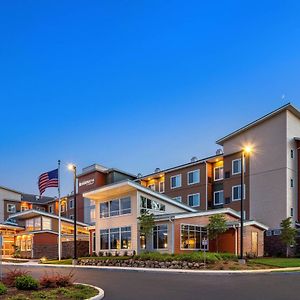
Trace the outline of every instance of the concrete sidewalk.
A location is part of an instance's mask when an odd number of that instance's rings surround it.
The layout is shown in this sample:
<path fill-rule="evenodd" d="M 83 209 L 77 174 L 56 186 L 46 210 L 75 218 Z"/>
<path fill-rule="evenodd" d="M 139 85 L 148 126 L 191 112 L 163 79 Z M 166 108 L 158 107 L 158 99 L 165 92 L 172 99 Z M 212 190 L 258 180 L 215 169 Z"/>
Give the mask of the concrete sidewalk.
<path fill-rule="evenodd" d="M 172 269 L 148 268 L 121 267 L 97 266 L 66 265 L 44 264 L 39 264 L 38 261 L 30 261 L 23 263 L 15 263 L 3 262 L 2 265 L 5 266 L 16 266 L 20 267 L 24 266 L 29 267 L 64 268 L 87 269 L 94 269 L 107 270 L 114 271 L 112 270 L 121 271 L 146 272 L 155 272 L 174 273 L 197 274 L 256 274 L 276 272 L 291 272 L 300 271 L 300 267 L 279 268 L 271 269 L 246 270 L 194 270 Z"/>

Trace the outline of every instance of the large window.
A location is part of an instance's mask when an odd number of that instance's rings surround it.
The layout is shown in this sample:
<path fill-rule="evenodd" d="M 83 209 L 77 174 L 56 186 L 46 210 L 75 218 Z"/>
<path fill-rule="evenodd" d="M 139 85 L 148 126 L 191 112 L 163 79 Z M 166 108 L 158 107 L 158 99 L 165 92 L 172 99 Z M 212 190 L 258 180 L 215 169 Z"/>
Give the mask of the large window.
<path fill-rule="evenodd" d="M 221 191 L 215 191 L 214 194 L 214 205 L 219 205 L 224 204 L 224 194 L 223 190 L 219 190 Z"/>
<path fill-rule="evenodd" d="M 236 159 L 232 161 L 232 173 L 233 175 L 238 174 L 242 173 L 241 172 L 241 159 Z"/>
<path fill-rule="evenodd" d="M 108 250 L 109 248 L 109 230 L 107 229 L 104 229 L 100 230 L 100 249 L 104 250 Z"/>
<path fill-rule="evenodd" d="M 164 225 L 158 225 L 153 228 L 153 248 L 156 249 L 166 249 L 168 246 L 168 228 L 167 224 L 162 224 Z"/>
<path fill-rule="evenodd" d="M 100 218 L 103 218 L 115 216 L 127 214 L 131 214 L 131 198 L 129 197 L 124 197 L 124 198 L 112 200 L 108 202 L 100 203 Z"/>
<path fill-rule="evenodd" d="M 215 167 L 214 170 L 214 181 L 222 180 L 223 178 L 223 166 L 219 167 Z"/>
<path fill-rule="evenodd" d="M 143 196 L 141 196 L 140 199 L 140 204 L 141 212 L 150 211 L 159 211 L 164 212 L 165 210 L 165 205 L 158 202 L 154 200 L 147 198 Z"/>
<path fill-rule="evenodd" d="M 42 229 L 41 224 L 41 219 L 42 218 L 38 217 L 34 219 L 34 230 L 41 230 Z"/>
<path fill-rule="evenodd" d="M 51 230 L 52 228 L 52 223 L 50 218 L 42 217 L 42 226 L 43 230 Z"/>
<path fill-rule="evenodd" d="M 236 185 L 238 186 L 233 186 L 232 189 L 232 200 L 235 201 L 241 200 L 241 185 Z M 243 199 L 245 199 L 246 191 L 246 186 L 244 185 L 243 193 L 244 195 Z"/>
<path fill-rule="evenodd" d="M 188 184 L 190 185 L 195 184 L 200 182 L 200 170 L 195 170 L 187 173 Z"/>
<path fill-rule="evenodd" d="M 181 187 L 181 174 L 178 175 L 174 176 L 173 175 L 170 179 L 170 181 L 171 189 L 172 189 L 176 188 Z"/>
<path fill-rule="evenodd" d="M 123 249 L 123 250 L 132 248 L 131 247 L 131 229 L 130 225 L 125 227 L 119 227 L 107 229 L 100 230 L 100 249 L 103 250 L 119 250 Z"/>
<path fill-rule="evenodd" d="M 203 227 L 192 225 L 181 225 L 181 249 L 183 250 L 187 249 L 200 250 L 207 250 L 207 246 L 203 245 L 203 240 L 206 239 L 207 241 L 207 229 Z"/>
<path fill-rule="evenodd" d="M 200 206 L 200 195 L 201 194 L 198 193 L 194 194 L 188 195 L 188 205 L 192 207 L 195 207 Z"/>

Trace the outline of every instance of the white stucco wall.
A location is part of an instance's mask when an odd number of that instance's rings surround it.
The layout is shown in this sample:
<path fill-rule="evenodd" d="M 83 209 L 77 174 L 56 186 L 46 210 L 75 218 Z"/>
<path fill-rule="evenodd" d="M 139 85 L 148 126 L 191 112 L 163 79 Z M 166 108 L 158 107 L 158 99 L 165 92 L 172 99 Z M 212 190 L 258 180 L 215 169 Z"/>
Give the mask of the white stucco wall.
<path fill-rule="evenodd" d="M 249 144 L 253 146 L 254 151 L 251 155 L 250 162 L 250 218 L 261 222 L 273 228 L 278 228 L 281 220 L 287 217 L 287 205 L 288 199 L 287 190 L 288 184 L 287 149 L 289 148 L 287 144 L 287 110 L 271 118 L 256 126 L 252 127 L 246 131 L 236 136 L 224 143 L 224 155 L 240 151 L 244 146 Z M 291 129 L 290 135 L 293 134 Z"/>

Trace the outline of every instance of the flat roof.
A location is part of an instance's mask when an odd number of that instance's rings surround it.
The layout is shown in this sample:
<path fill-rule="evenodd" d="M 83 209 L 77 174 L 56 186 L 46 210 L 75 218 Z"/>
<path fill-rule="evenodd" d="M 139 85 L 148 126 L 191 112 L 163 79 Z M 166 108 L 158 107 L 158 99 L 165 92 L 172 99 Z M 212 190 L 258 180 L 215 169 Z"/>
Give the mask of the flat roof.
<path fill-rule="evenodd" d="M 123 186 L 129 186 L 143 192 L 153 196 L 159 199 L 168 203 L 186 210 L 187 211 L 192 212 L 196 212 L 196 210 L 192 208 L 165 195 L 157 192 L 145 187 L 134 181 L 127 180 L 107 185 L 104 186 L 94 190 L 84 193 L 83 192 L 83 197 L 89 198 L 91 196 L 95 195 L 95 194 L 107 191 L 119 188 Z"/>
<path fill-rule="evenodd" d="M 135 181 L 138 181 L 144 179 L 148 177 L 154 176 L 159 174 L 164 173 L 170 172 L 175 170 L 191 166 L 201 163 L 203 163 L 209 160 L 224 156 L 223 155 L 223 154 L 217 154 L 215 155 L 200 159 L 195 160 L 197 161 L 193 161 L 186 163 L 182 164 L 172 167 L 160 170 L 161 171 L 151 173 L 146 175 L 144 175 L 136 179 Z"/>
<path fill-rule="evenodd" d="M 291 112 L 300 119 L 300 111 L 294 107 L 291 103 L 288 103 L 284 105 L 265 115 L 259 118 L 252 122 L 251 122 L 244 126 L 221 138 L 216 141 L 216 143 L 223 146 L 224 142 L 241 133 L 255 126 L 256 126 L 265 121 L 286 110 L 288 110 Z"/>
<path fill-rule="evenodd" d="M 20 192 L 15 190 L 4 186 L 0 186 L 0 189 L 2 189 L 12 192 L 19 194 L 23 194 Z"/>

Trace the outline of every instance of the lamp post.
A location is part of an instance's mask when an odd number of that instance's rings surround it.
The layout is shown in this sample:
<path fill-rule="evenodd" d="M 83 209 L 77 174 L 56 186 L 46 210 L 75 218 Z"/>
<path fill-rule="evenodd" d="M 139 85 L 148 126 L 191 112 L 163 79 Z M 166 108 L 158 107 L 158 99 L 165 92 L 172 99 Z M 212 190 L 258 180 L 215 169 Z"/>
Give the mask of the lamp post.
<path fill-rule="evenodd" d="M 74 205 L 74 244 L 74 249 L 73 260 L 73 264 L 76 265 L 77 263 L 77 213 L 76 188 L 77 190 L 76 181 L 77 177 L 76 170 L 76 165 L 72 164 L 69 164 L 68 167 L 69 170 L 73 172 L 73 178 L 74 190 L 73 194 L 74 198 L 73 197 Z"/>
<path fill-rule="evenodd" d="M 245 263 L 244 258 L 243 251 L 243 247 L 244 227 L 244 184 L 244 180 L 245 160 L 245 153 L 249 155 L 251 154 L 252 149 L 250 146 L 246 146 L 243 150 L 242 148 L 241 157 L 241 191 L 240 210 L 240 255 L 240 261 L 241 263 Z"/>

